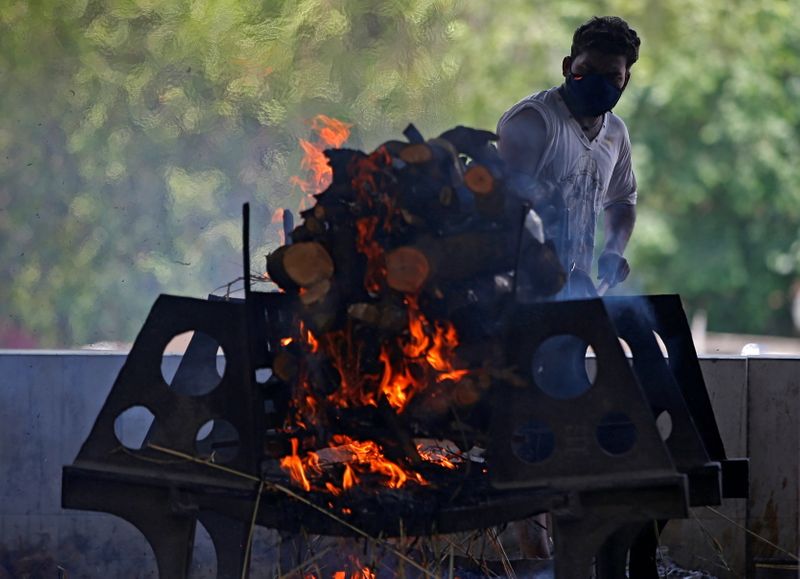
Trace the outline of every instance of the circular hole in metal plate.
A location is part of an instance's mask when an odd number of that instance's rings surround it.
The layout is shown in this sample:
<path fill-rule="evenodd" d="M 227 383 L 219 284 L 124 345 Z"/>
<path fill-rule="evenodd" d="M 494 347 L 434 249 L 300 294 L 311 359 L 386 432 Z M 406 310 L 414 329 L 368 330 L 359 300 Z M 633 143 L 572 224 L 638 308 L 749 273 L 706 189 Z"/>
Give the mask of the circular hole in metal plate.
<path fill-rule="evenodd" d="M 226 357 L 224 351 L 216 340 L 207 334 L 199 331 L 188 331 L 177 335 L 168 343 L 164 350 L 161 365 L 162 376 L 171 389 L 180 394 L 195 396 L 205 395 L 211 392 L 220 384 L 226 368 Z"/>
<path fill-rule="evenodd" d="M 529 420 L 515 429 L 512 435 L 511 443 L 513 452 L 522 460 L 529 463 L 539 463 L 549 458 L 553 453 L 555 449 L 555 436 L 551 428 L 544 422 L 537 420 Z"/>
<path fill-rule="evenodd" d="M 591 384 L 594 384 L 597 374 L 597 358 L 593 348 L 590 346 L 588 346 L 585 357 L 585 369 L 587 378 Z"/>
<path fill-rule="evenodd" d="M 197 430 L 195 447 L 199 456 L 212 462 L 222 464 L 230 462 L 236 458 L 240 447 L 240 440 L 238 431 L 231 423 L 223 419 L 214 419 L 206 422 Z"/>
<path fill-rule="evenodd" d="M 151 411 L 144 406 L 139 405 L 130 407 L 118 415 L 114 422 L 114 433 L 119 442 L 125 447 L 132 450 L 140 450 L 154 421 L 155 417 Z"/>
<path fill-rule="evenodd" d="M 589 344 L 577 336 L 571 335 L 555 335 L 542 342 L 534 353 L 531 364 L 531 369 L 533 380 L 542 391 L 554 398 L 563 400 L 576 398 L 582 395 L 590 389 L 596 374 L 596 365 L 588 364 L 591 375 L 587 372 L 587 354 L 589 350 Z"/>
<path fill-rule="evenodd" d="M 596 438 L 601 448 L 612 455 L 621 455 L 631 450 L 635 444 L 637 434 L 635 426 L 626 414 L 619 412 L 612 412 L 605 415 L 601 420 L 596 429 Z"/>
<path fill-rule="evenodd" d="M 662 354 L 665 358 L 669 358 L 668 350 L 665 343 L 661 337 L 658 333 L 654 331 L 653 334 L 659 348 Z"/>
<path fill-rule="evenodd" d="M 668 411 L 664 410 L 659 413 L 656 418 L 656 426 L 662 440 L 666 442 L 672 433 L 673 427 L 673 423 L 671 415 Z"/>
<path fill-rule="evenodd" d="M 197 521 L 195 531 L 192 554 L 192 560 L 188 575 L 190 577 L 216 577 L 218 564 L 213 542 L 210 535 L 204 525 L 199 521 Z"/>

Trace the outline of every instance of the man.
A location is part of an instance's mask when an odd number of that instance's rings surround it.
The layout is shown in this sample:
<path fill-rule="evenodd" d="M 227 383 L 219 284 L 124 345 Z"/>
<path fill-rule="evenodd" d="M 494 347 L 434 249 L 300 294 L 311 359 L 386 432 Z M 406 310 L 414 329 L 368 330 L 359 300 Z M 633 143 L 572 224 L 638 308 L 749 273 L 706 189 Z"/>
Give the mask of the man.
<path fill-rule="evenodd" d="M 597 215 L 602 208 L 604 215 L 605 244 L 598 261 L 598 278 L 604 291 L 628 277 L 630 267 L 623 254 L 634 228 L 637 187 L 631 164 L 631 148 L 627 130 L 622 120 L 611 112 L 630 80 L 632 66 L 638 59 L 640 39 L 623 19 L 616 17 L 594 17 L 574 31 L 570 55 L 562 61 L 563 85 L 528 96 L 509 109 L 498 122 L 499 152 L 508 165 L 519 188 L 542 217 L 549 237 L 555 240 L 562 263 L 569 274 L 569 283 L 563 294 L 567 297 L 590 297 L 597 294 L 589 274 L 592 266 Z M 545 517 L 540 515 L 518 525 L 518 535 L 524 555 L 528 557 L 548 557 L 549 549 Z"/>
<path fill-rule="evenodd" d="M 616 17 L 594 17 L 575 31 L 570 55 L 563 59 L 562 70 L 565 81 L 561 86 L 533 94 L 516 104 L 503 115 L 498 124 L 499 150 L 526 195 L 547 222 L 547 210 L 558 215 L 550 220 L 549 232 L 555 237 L 563 264 L 570 274 L 569 296 L 584 297 L 594 294 L 594 287 L 589 276 L 592 264 L 597 213 L 604 211 L 605 244 L 598 261 L 598 278 L 603 289 L 614 286 L 628 276 L 630 268 L 623 254 L 634 227 L 637 195 L 636 181 L 631 166 L 631 148 L 627 130 L 622 120 L 611 112 L 630 80 L 632 66 L 638 58 L 640 39 L 623 19 Z"/>

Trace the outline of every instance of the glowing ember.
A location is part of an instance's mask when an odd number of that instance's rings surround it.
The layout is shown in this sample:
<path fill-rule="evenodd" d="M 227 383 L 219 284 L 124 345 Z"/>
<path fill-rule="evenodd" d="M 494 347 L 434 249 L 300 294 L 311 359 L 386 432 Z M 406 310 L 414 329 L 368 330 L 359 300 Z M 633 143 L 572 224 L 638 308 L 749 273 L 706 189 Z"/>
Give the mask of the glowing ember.
<path fill-rule="evenodd" d="M 337 571 L 332 574 L 332 579 L 377 579 L 377 575 L 372 570 L 369 566 L 365 566 L 359 562 L 358 558 L 351 556 L 352 562 L 352 568 L 357 569 L 348 576 L 348 572 L 345 570 L 341 570 Z"/>
<path fill-rule="evenodd" d="M 406 470 L 385 458 L 381 449 L 374 441 L 359 442 L 342 435 L 333 436 L 333 441 L 340 444 L 339 449 L 350 453 L 354 464 L 362 467 L 366 466 L 370 472 L 382 474 L 389 479 L 385 484 L 391 488 L 400 488 L 410 479 L 419 484 L 426 485 L 427 483 L 421 475 Z"/>
<path fill-rule="evenodd" d="M 338 495 L 343 490 L 348 490 L 359 483 L 357 472 L 379 474 L 386 479 L 384 484 L 390 488 L 400 488 L 410 481 L 422 485 L 429 484 L 420 474 L 412 472 L 387 459 L 379 446 L 374 441 L 357 441 L 343 435 L 333 435 L 331 451 L 325 456 L 334 463 L 344 463 L 344 471 L 341 490 L 328 480 L 324 486 L 328 491 Z M 319 453 L 309 452 L 303 458 L 297 455 L 298 441 L 292 438 L 292 455 L 284 457 L 281 461 L 281 466 L 296 484 L 308 492 L 313 488 L 309 479 L 317 479 L 325 473 L 324 467 L 330 465 Z"/>
<path fill-rule="evenodd" d="M 379 292 L 383 284 L 386 272 L 385 258 L 383 250 L 379 244 L 373 238 L 378 222 L 378 217 L 370 217 L 357 220 L 356 225 L 358 233 L 356 245 L 357 250 L 367 257 L 367 269 L 364 282 L 366 289 L 371 292 L 375 293 Z"/>
<path fill-rule="evenodd" d="M 449 469 L 457 469 L 459 464 L 465 460 L 456 446 L 443 440 L 443 444 L 427 444 L 419 442 L 416 445 L 417 451 L 422 459 L 433 464 Z"/>
<path fill-rule="evenodd" d="M 349 579 L 376 579 L 377 575 L 367 567 L 365 567 L 360 570 L 353 573 L 349 576 Z M 333 574 L 332 579 L 348 579 L 346 571 L 337 571 Z"/>

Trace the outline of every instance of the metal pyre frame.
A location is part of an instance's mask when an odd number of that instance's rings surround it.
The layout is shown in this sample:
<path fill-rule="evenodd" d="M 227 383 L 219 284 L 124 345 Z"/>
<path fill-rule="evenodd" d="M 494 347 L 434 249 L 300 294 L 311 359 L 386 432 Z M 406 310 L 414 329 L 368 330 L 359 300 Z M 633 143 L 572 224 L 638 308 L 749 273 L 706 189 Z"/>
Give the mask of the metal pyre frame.
<path fill-rule="evenodd" d="M 358 529 L 374 537 L 458 532 L 491 526 L 548 511 L 554 520 L 555 567 L 557 579 L 588 578 L 594 563 L 599 578 L 624 577 L 628 553 L 637 536 L 640 542 L 656 520 L 687 517 L 689 506 L 720 504 L 722 498 L 747 496 L 747 460 L 726 458 L 679 297 L 658 296 L 515 305 L 502 321 L 502 338 L 496 345 L 515 372 L 516 380 L 499 380 L 489 389 L 487 430 L 490 486 L 481 493 L 464 493 L 445 501 L 419 488 L 405 511 L 401 500 L 389 514 L 377 503 L 363 502 L 346 517 L 331 518 L 310 504 L 292 498 L 273 485 L 263 485 L 266 433 L 280 421 L 268 382 L 263 381 L 292 319 L 292 301 L 286 294 L 253 292 L 247 283 L 244 300 L 202 300 L 162 295 L 157 299 L 111 391 L 74 463 L 63 470 L 62 503 L 67 508 L 100 511 L 120 516 L 138 528 L 153 547 L 161 579 L 186 578 L 198 520 L 206 527 L 215 547 L 219 578 L 239 578 L 247 564 L 247 545 L 252 523 L 282 530 L 348 536 Z M 211 420 L 215 426 L 206 442 L 223 451 L 231 437 L 238 439 L 238 451 L 224 464 L 228 471 L 187 460 L 166 460 L 161 448 L 196 456 L 198 431 Z M 122 447 L 113 427 L 118 416 L 133 406 L 145 406 L 155 417 L 145 445 L 139 450 Z M 192 330 L 196 332 L 170 386 L 160 372 L 164 348 L 174 336 Z M 216 373 L 217 345 L 225 352 L 226 367 L 215 389 L 199 392 L 193 387 Z M 590 381 L 584 368 L 587 343 L 595 353 L 596 371 Z M 656 426 L 656 417 L 671 423 L 668 432 Z M 625 357 L 620 338 L 630 346 L 632 361 Z M 652 559 L 653 543 L 637 556 Z M 664 357 L 656 336 L 660 336 L 669 358 Z"/>

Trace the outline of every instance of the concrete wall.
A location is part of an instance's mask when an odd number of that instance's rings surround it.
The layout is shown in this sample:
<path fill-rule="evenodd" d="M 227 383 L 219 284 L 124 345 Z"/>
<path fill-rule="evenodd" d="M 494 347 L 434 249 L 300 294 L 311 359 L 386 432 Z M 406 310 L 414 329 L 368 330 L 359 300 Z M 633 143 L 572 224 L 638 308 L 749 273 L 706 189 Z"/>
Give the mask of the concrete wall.
<path fill-rule="evenodd" d="M 157 577 L 152 552 L 141 534 L 125 521 L 110 515 L 62 510 L 60 506 L 61 467 L 73 460 L 87 435 L 125 359 L 124 354 L 32 352 L 0 354 L 0 495 L 0 542 L 10 553 L 7 558 L 17 560 L 29 552 L 47 552 L 73 576 L 76 571 L 89 577 L 122 577 L 135 568 L 137 577 Z"/>
<path fill-rule="evenodd" d="M 69 577 L 123 577 L 154 578 L 158 576 L 151 548 L 139 531 L 122 519 L 106 514 L 62 509 L 60 505 L 61 467 L 73 461 L 89 432 L 126 357 L 126 353 L 25 351 L 0 353 L 0 519 L 0 578 L 5 578 L 2 567 L 6 567 L 11 576 L 18 576 L 32 568 L 36 570 L 31 577 L 56 577 L 57 567 L 62 567 Z M 215 577 L 216 562 L 211 541 L 204 529 L 199 528 L 192 572 L 194 578 Z M 165 356 L 163 370 L 169 378 L 177 367 L 179 356 Z M 138 424 L 134 415 L 121 428 L 134 431 L 148 428 L 150 424 Z M 25 560 L 24 569 L 11 567 Z"/>
<path fill-rule="evenodd" d="M 747 576 L 746 533 L 718 515 L 705 508 L 692 509 L 691 519 L 670 521 L 662 537 L 662 544 L 668 548 L 670 556 L 683 568 L 708 571 L 721 579 L 743 578 Z M 748 439 L 747 435 L 748 411 L 747 397 L 748 359 L 741 357 L 701 359 L 701 367 L 726 451 L 729 457 L 748 457 Z M 725 499 L 724 504 L 716 509 L 740 525 L 747 526 L 747 499 Z"/>
<path fill-rule="evenodd" d="M 786 567 L 793 566 L 795 570 L 791 575 L 798 578 L 797 563 L 800 516 L 798 509 L 798 493 L 800 489 L 800 421 L 798 417 L 800 410 L 800 365 L 795 359 L 774 359 L 752 358 L 748 360 L 748 400 L 749 434 L 752 473 L 751 478 L 752 494 L 748 503 L 748 528 L 769 540 L 783 550 L 795 555 L 794 562 L 783 552 L 751 536 L 747 537 L 747 552 L 752 564 L 753 575 L 757 577 L 789 577 Z"/>
<path fill-rule="evenodd" d="M 727 499 L 718 511 L 777 546 L 773 547 L 706 508 L 694 509 L 691 519 L 670 522 L 662 539 L 675 560 L 684 567 L 709 571 L 720 578 L 763 577 L 798 577 L 796 558 L 800 553 L 798 542 L 800 538 L 800 402 L 800 359 L 784 357 L 704 358 L 701 365 L 726 450 L 730 457 L 750 456 L 750 499 Z"/>
<path fill-rule="evenodd" d="M 73 577 L 157 577 L 151 552 L 141 535 L 127 523 L 109 515 L 61 510 L 60 505 L 61 466 L 72 463 L 125 359 L 125 354 L 94 352 L 19 352 L 0 352 L 0 562 L 27 552 L 46 552 Z M 704 358 L 701 363 L 728 456 L 752 456 L 751 500 L 730 500 L 720 509 L 725 515 L 759 533 L 791 553 L 798 554 L 800 471 L 800 358 L 773 358 Z M 687 568 L 703 569 L 723 578 L 752 576 L 754 558 L 787 558 L 784 554 L 748 536 L 736 526 L 705 509 L 697 509 L 692 519 L 670 523 L 662 540 L 678 563 Z M 213 576 L 215 563 L 207 535 L 200 529 L 193 576 Z M 178 358 L 167 356 L 165 373 L 173 372 Z M 259 542 L 274 542 L 275 536 L 259 530 Z"/>

